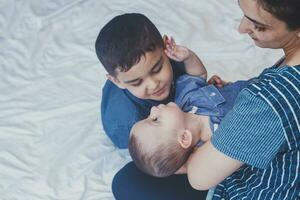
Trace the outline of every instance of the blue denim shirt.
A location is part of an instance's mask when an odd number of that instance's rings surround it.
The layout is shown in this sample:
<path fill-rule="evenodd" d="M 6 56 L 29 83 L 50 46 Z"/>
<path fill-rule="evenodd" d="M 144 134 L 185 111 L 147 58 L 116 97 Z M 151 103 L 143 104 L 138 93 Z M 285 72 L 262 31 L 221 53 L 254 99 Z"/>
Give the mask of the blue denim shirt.
<path fill-rule="evenodd" d="M 221 88 L 217 88 L 213 85 L 208 85 L 207 81 L 203 78 L 189 75 L 182 75 L 177 79 L 176 84 L 175 102 L 183 111 L 188 112 L 196 108 L 195 113 L 199 115 L 203 115 L 210 116 L 211 121 L 214 125 L 215 123 L 219 124 L 221 120 L 229 110 L 231 110 L 234 104 L 236 98 L 240 91 L 256 79 L 252 79 L 245 81 L 237 81 L 233 83 L 228 84 Z"/>
<path fill-rule="evenodd" d="M 101 111 L 101 118 L 103 127 L 105 132 L 111 140 L 117 147 L 122 148 L 128 148 L 129 135 L 131 128 L 135 122 L 139 121 L 147 117 L 150 113 L 151 107 L 163 103 L 167 103 L 174 100 L 174 87 L 173 87 L 169 97 L 163 101 L 157 101 L 140 99 L 131 94 L 128 90 L 124 90 L 119 88 L 114 84 L 111 81 L 107 80 L 104 87 L 102 92 Z M 184 67 L 183 63 L 180 63 L 170 60 L 173 70 L 173 79 L 175 80 L 181 75 L 185 73 Z"/>

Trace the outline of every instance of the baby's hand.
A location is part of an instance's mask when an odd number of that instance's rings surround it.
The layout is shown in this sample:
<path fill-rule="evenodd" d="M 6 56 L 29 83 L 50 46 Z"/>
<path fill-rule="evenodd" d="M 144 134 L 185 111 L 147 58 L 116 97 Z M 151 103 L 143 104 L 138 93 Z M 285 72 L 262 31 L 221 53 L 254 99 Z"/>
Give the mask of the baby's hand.
<path fill-rule="evenodd" d="M 227 84 L 230 82 L 227 82 L 221 79 L 222 78 L 217 75 L 213 75 L 208 81 L 209 84 L 212 84 L 219 88 L 223 87 Z"/>
<path fill-rule="evenodd" d="M 164 36 L 163 39 L 165 44 L 165 48 L 164 51 L 168 57 L 178 62 L 181 62 L 187 59 L 190 55 L 190 53 L 189 49 L 183 46 L 177 45 L 172 37 Z"/>

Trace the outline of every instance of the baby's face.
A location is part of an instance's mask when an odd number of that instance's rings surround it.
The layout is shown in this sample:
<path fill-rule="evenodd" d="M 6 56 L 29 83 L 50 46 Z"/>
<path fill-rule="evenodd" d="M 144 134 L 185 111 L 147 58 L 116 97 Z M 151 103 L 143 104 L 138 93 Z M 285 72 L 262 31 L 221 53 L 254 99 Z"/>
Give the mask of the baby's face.
<path fill-rule="evenodd" d="M 162 104 L 155 106 L 151 108 L 150 115 L 145 119 L 136 123 L 132 129 L 131 133 L 133 133 L 137 135 L 141 134 L 144 142 L 152 145 L 163 139 L 167 139 L 171 137 L 176 137 L 175 132 L 185 129 L 185 125 L 184 116 L 185 114 L 175 103 L 171 102 L 166 105 Z"/>

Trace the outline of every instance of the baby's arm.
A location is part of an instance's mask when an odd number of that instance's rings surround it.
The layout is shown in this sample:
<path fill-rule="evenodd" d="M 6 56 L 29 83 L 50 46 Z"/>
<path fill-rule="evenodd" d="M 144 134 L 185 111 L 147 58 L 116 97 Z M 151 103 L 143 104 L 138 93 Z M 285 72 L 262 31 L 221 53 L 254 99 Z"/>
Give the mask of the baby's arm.
<path fill-rule="evenodd" d="M 207 78 L 207 71 L 204 65 L 197 55 L 194 52 L 187 48 L 183 46 L 177 45 L 172 37 L 168 37 L 166 36 L 164 37 L 165 47 L 165 52 L 168 57 L 176 61 L 184 63 L 187 74 L 193 75 L 196 76 L 200 76 L 206 80 Z"/>
<path fill-rule="evenodd" d="M 209 84 L 212 84 L 219 88 L 221 88 L 230 83 L 232 83 L 227 81 L 222 80 L 220 76 L 216 75 L 213 75 L 208 81 Z"/>

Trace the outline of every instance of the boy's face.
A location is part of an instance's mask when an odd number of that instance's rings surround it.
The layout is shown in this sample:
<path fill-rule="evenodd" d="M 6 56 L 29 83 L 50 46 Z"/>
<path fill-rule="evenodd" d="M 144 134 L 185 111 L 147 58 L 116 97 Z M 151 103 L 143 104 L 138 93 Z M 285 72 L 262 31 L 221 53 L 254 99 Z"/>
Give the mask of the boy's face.
<path fill-rule="evenodd" d="M 122 72 L 118 70 L 115 77 L 108 75 L 108 79 L 115 83 L 119 88 L 128 90 L 135 96 L 142 99 L 149 99 L 159 101 L 166 99 L 169 95 L 172 83 L 173 77 L 173 73 L 171 65 L 167 56 L 163 53 L 163 49 L 157 47 L 156 51 L 148 52 L 143 56 L 141 57 L 139 62 L 133 66 L 132 66 L 130 70 L 126 72 Z"/>
<path fill-rule="evenodd" d="M 149 148 L 153 148 L 155 143 L 163 140 L 172 138 L 176 139 L 176 134 L 179 131 L 184 131 L 186 127 L 185 126 L 185 114 L 175 103 L 171 102 L 166 105 L 162 104 L 152 107 L 150 114 L 147 118 L 139 122 L 134 125 L 131 132 L 137 135 L 142 134 L 141 136 L 144 142 L 150 144 Z"/>

